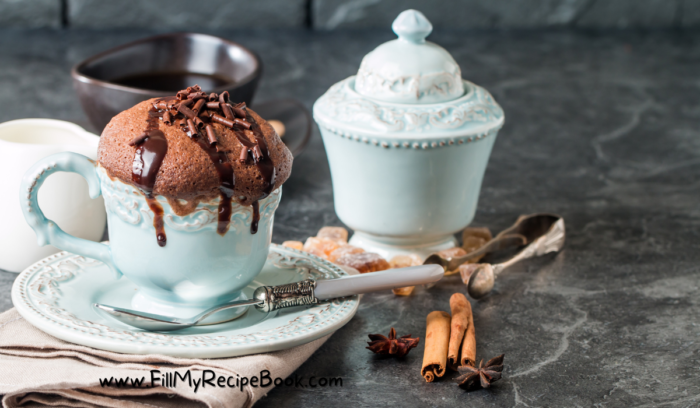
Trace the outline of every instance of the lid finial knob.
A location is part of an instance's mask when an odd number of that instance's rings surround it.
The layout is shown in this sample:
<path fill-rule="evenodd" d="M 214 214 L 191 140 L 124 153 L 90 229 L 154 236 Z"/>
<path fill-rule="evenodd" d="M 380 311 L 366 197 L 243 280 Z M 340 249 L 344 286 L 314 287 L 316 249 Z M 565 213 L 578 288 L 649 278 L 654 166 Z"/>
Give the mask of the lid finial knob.
<path fill-rule="evenodd" d="M 392 25 L 393 31 L 398 35 L 399 39 L 411 42 L 417 44 L 425 43 L 425 39 L 432 31 L 432 25 L 424 15 L 419 11 L 410 9 L 402 12 L 394 21 Z"/>

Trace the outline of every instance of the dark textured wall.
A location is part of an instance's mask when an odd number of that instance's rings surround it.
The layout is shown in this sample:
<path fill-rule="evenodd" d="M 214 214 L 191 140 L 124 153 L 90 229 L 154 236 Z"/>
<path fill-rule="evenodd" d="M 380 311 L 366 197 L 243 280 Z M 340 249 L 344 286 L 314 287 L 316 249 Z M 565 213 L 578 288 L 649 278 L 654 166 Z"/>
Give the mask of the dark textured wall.
<path fill-rule="evenodd" d="M 46 27 L 50 28 L 69 27 L 103 29 L 153 26 L 158 28 L 187 29 L 304 27 L 322 30 L 341 28 L 356 28 L 387 27 L 400 11 L 410 8 L 415 8 L 425 13 L 435 27 L 475 29 L 531 29 L 549 27 L 574 27 L 599 29 L 622 28 L 683 28 L 700 27 L 700 0 L 253 0 L 202 0 L 198 1 L 172 0 L 0 0 L 0 27 Z"/>

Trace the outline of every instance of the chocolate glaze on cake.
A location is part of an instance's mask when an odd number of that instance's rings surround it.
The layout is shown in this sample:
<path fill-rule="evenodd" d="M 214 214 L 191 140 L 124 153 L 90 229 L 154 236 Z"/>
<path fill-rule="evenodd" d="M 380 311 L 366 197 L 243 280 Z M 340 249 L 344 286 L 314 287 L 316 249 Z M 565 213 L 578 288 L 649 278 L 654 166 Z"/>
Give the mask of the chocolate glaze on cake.
<path fill-rule="evenodd" d="M 154 198 L 157 194 L 165 197 L 177 215 L 185 215 L 195 210 L 199 202 L 219 199 L 219 222 L 217 230 L 222 236 L 227 232 L 230 221 L 232 200 L 244 205 L 252 205 L 253 217 L 250 233 L 256 233 L 259 214 L 258 200 L 265 198 L 290 176 L 292 161 L 292 155 L 268 123 L 243 104 L 232 105 L 228 103 L 228 93 L 204 95 L 198 87 L 191 87 L 174 97 L 151 99 L 115 116 L 103 131 L 98 150 L 98 161 L 111 177 L 136 185 L 145 195 L 153 212 L 159 245 L 164 246 L 166 241 L 162 218 L 163 210 Z"/>
<path fill-rule="evenodd" d="M 167 240 L 164 229 L 164 225 L 162 217 L 164 213 L 162 206 L 156 201 L 152 194 L 154 185 L 162 162 L 167 152 L 167 140 L 164 135 L 158 128 L 160 116 L 155 107 L 151 107 L 148 112 L 146 131 L 141 135 L 129 144 L 137 147 L 132 165 L 132 181 L 145 193 L 148 205 L 154 214 L 154 226 L 156 230 L 156 235 L 159 246 L 165 246 Z"/>

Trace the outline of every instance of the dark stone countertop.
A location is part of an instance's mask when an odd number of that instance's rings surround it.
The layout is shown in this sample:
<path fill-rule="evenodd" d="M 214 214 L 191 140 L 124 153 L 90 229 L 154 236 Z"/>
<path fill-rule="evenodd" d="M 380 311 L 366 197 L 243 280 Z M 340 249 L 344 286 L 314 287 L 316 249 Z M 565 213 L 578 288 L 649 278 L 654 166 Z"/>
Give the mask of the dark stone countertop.
<path fill-rule="evenodd" d="M 584 406 L 697 406 L 700 402 L 700 136 L 700 33 L 653 32 L 579 33 L 555 32 L 435 32 L 430 39 L 446 47 L 461 65 L 464 77 L 490 90 L 506 111 L 506 124 L 498 136 L 484 181 L 475 223 L 497 231 L 511 224 L 519 214 L 549 211 L 566 217 L 568 240 L 563 252 L 518 264 L 499 277 L 492 295 L 473 303 L 479 359 L 506 353 L 504 379 L 488 390 L 466 394 L 448 379 L 427 385 L 419 375 L 424 341 L 404 360 L 375 358 L 365 347 L 367 333 L 386 333 L 392 325 L 402 334 L 425 335 L 425 317 L 431 310 L 449 310 L 449 295 L 466 289 L 457 278 L 446 279 L 429 291 L 419 290 L 411 297 L 401 299 L 385 293 L 365 296 L 355 319 L 335 334 L 295 375 L 343 378 L 343 388 L 274 389 L 257 406 L 328 406 L 340 401 L 349 406 Z M 45 117 L 85 121 L 71 86 L 70 65 L 93 53 L 150 34 L 146 32 L 1 31 L 0 42 L 0 121 L 28 117 Z M 318 33 L 295 31 L 216 32 L 259 51 L 266 65 L 258 101 L 281 97 L 296 97 L 309 106 L 333 83 L 355 73 L 364 54 L 393 35 L 387 31 Z M 276 218 L 274 241 L 303 240 L 324 225 L 341 225 L 333 210 L 331 181 L 321 139 L 316 130 L 310 146 L 296 162 Z M 12 274 L 0 272 L 0 311 L 9 309 Z"/>

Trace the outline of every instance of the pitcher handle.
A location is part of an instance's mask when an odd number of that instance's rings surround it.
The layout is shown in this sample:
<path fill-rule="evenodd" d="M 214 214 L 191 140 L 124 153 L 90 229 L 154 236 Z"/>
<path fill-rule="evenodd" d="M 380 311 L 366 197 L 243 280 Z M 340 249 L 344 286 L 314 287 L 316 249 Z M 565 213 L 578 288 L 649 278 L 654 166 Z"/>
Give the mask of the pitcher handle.
<path fill-rule="evenodd" d="M 25 173 L 20 186 L 20 203 L 26 221 L 35 232 L 40 246 L 50 244 L 62 250 L 102 261 L 106 265 L 120 278 L 121 272 L 115 267 L 109 245 L 99 243 L 76 237 L 66 233 L 53 221 L 46 218 L 38 204 L 38 191 L 48 176 L 56 172 L 70 172 L 80 174 L 88 183 L 90 198 L 95 199 L 101 195 L 101 189 L 94 162 L 82 155 L 70 152 L 63 152 L 46 157 L 35 164 Z"/>

